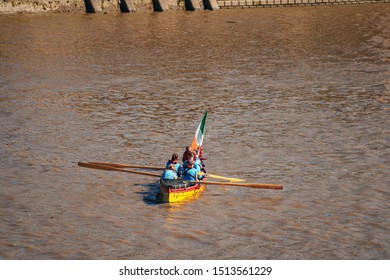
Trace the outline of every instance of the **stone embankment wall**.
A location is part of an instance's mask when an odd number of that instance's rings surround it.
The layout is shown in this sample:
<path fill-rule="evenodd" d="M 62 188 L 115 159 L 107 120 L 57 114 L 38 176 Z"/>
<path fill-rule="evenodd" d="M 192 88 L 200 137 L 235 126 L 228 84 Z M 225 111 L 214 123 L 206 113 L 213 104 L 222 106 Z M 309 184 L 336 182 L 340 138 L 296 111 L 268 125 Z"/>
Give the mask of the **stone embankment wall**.
<path fill-rule="evenodd" d="M 153 11 L 153 0 L 0 0 L 0 13 L 40 12 L 101 12 L 105 13 L 114 12 L 131 12 L 144 10 Z M 274 7 L 275 6 L 293 6 L 316 5 L 348 4 L 369 3 L 390 3 L 390 0 L 216 0 L 218 6 L 223 9 L 236 8 Z M 170 10 L 185 9 L 184 0 L 157 0 Z M 194 1 L 199 1 L 200 8 L 203 8 L 206 0 L 191 0 Z M 128 10 L 123 9 L 124 3 Z"/>
<path fill-rule="evenodd" d="M 283 6 L 287 7 L 292 6 L 317 5 L 321 5 L 344 4 L 354 4 L 371 3 L 375 3 L 382 2 L 380 3 L 389 2 L 390 4 L 390 0 L 382 0 L 384 1 L 378 0 L 233 0 L 235 1 L 229 0 L 216 0 L 220 8 L 240 8 L 263 7 Z"/>
<path fill-rule="evenodd" d="M 86 12 L 89 5 L 90 6 L 94 6 L 97 10 L 96 12 L 120 12 L 120 0 L 0 0 L 0 13 L 9 13 L 32 12 L 66 12 L 70 13 L 75 12 Z M 152 0 L 130 0 L 132 5 L 131 9 L 136 10 L 152 10 Z M 177 0 L 167 0 L 170 1 L 176 5 L 177 5 Z"/>

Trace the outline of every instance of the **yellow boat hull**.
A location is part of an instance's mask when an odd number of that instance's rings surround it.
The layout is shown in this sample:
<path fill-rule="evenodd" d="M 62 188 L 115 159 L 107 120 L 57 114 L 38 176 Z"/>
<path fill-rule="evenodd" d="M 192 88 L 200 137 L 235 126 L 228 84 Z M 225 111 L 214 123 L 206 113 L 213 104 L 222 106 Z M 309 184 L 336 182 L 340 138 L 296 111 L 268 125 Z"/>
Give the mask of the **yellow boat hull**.
<path fill-rule="evenodd" d="M 165 202 L 171 203 L 187 201 L 189 200 L 198 198 L 201 192 L 202 193 L 203 192 L 205 188 L 205 184 L 200 183 L 202 182 L 197 182 L 196 184 L 192 186 L 180 187 L 175 187 L 177 188 L 172 187 L 167 184 L 160 182 L 160 188 L 162 196 L 162 201 Z"/>

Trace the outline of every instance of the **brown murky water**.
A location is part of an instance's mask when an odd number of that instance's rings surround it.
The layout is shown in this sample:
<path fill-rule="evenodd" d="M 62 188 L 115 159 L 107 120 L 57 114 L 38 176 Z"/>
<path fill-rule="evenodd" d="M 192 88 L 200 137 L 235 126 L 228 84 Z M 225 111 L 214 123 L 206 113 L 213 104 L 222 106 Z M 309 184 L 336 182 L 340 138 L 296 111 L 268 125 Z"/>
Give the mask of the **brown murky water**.
<path fill-rule="evenodd" d="M 390 148 L 389 132 L 390 102 L 390 4 L 360 5 L 186 12 L 91 15 L 77 14 L 33 15 L 1 15 L 0 36 L 0 165 L 0 259 L 388 259 L 390 255 L 390 179 L 389 170 Z M 243 178 L 251 182 L 284 184 L 284 191 L 211 186 L 194 202 L 178 205 L 160 204 L 155 201 L 157 186 L 153 177 L 94 170 L 77 167 L 77 161 L 102 161 L 154 165 L 163 165 L 173 152 L 181 153 L 189 143 L 205 109 L 209 111 L 204 147 L 209 171 L 220 175 Z"/>

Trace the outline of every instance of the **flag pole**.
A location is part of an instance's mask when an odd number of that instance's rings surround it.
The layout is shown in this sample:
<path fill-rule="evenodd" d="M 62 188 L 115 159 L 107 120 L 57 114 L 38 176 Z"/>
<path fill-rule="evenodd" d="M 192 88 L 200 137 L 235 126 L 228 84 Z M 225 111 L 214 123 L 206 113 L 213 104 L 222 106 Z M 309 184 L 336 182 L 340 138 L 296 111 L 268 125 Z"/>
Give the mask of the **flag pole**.
<path fill-rule="evenodd" d="M 200 147 L 202 146 L 205 130 L 207 116 L 208 114 L 207 109 L 199 125 L 198 126 L 191 144 L 192 149 L 196 150 Z"/>

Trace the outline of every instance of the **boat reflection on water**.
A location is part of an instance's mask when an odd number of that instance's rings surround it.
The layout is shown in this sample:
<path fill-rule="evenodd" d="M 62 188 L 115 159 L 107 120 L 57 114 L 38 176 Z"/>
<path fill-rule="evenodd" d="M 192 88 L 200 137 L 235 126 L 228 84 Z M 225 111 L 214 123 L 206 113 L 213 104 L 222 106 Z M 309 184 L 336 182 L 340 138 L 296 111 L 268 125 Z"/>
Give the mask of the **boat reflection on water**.
<path fill-rule="evenodd" d="M 153 184 L 149 184 L 149 189 L 142 193 L 144 202 L 149 205 L 158 207 L 161 215 L 168 224 L 165 224 L 168 228 L 173 225 L 177 224 L 181 220 L 186 220 L 189 211 L 193 214 L 194 208 L 199 207 L 193 204 L 199 200 L 206 188 L 206 184 L 201 184 L 199 188 L 195 190 L 193 194 L 182 197 L 174 202 L 167 202 L 164 198 L 163 193 L 160 188 L 160 182 L 154 182 Z"/>
<path fill-rule="evenodd" d="M 205 185 L 201 185 L 201 187 L 197 193 L 192 196 L 186 198 L 186 199 L 172 203 L 168 203 L 161 201 L 160 200 L 161 206 L 166 210 L 167 218 L 166 216 L 166 221 L 173 221 L 178 219 L 182 219 L 186 217 L 188 212 L 193 212 L 195 208 L 197 208 L 196 202 L 199 201 L 201 195 L 204 191 L 205 189 Z"/>

